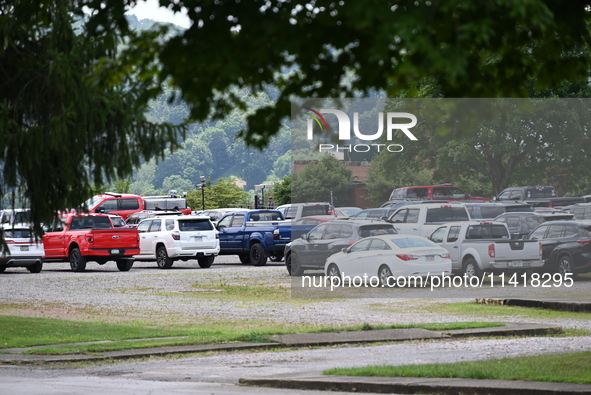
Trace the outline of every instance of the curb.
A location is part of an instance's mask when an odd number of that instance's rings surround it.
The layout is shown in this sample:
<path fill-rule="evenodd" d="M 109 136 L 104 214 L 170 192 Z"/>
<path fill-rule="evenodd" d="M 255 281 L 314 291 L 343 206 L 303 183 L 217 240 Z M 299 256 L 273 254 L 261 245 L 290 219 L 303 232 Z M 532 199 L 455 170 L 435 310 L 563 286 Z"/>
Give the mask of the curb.
<path fill-rule="evenodd" d="M 484 298 L 480 299 L 476 299 L 476 303 L 483 304 L 528 307 L 551 309 L 553 310 L 570 312 L 591 313 L 591 300 L 579 300 L 575 301 L 571 300 L 553 299 L 524 299 L 510 298 L 506 299 L 498 298 Z"/>
<path fill-rule="evenodd" d="M 18 354 L 12 353 L 0 354 L 0 364 L 48 363 L 102 361 L 116 359 L 125 359 L 182 354 L 225 351 L 235 351 L 262 350 L 276 348 L 316 346 L 325 346 L 341 344 L 358 344 L 379 342 L 444 339 L 468 337 L 511 336 L 519 335 L 526 336 L 546 335 L 550 333 L 560 333 L 561 329 L 554 326 L 531 324 L 507 323 L 505 327 L 475 328 L 471 329 L 440 331 L 434 331 L 417 328 L 385 329 L 378 330 L 308 333 L 271 336 L 275 342 L 263 343 L 238 343 L 172 346 L 157 347 L 118 351 L 110 351 L 92 354 L 40 355 Z"/>
<path fill-rule="evenodd" d="M 456 395 L 460 394 L 481 395 L 505 395 L 510 393 L 524 395 L 580 394 L 591 394 L 591 385 L 583 384 L 515 381 L 449 378 L 379 377 L 327 376 L 320 374 L 307 374 L 309 375 L 285 376 L 279 376 L 264 378 L 242 378 L 238 380 L 240 384 L 252 386 L 260 386 L 287 389 L 358 392 L 406 394 L 430 393 Z"/>

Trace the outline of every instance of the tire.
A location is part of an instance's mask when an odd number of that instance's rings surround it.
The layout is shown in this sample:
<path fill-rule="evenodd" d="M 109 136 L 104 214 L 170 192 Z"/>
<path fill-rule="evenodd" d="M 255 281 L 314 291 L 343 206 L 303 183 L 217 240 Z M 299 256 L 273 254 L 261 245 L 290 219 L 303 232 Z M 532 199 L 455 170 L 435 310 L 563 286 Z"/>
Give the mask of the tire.
<path fill-rule="evenodd" d="M 162 269 L 168 269 L 173 265 L 173 261 L 172 259 L 168 257 L 167 251 L 165 246 L 161 245 L 157 248 L 156 252 L 157 266 Z"/>
<path fill-rule="evenodd" d="M 0 273 L 2 273 L 6 270 L 6 266 L 0 266 Z"/>
<path fill-rule="evenodd" d="M 249 264 L 251 263 L 250 256 L 249 254 L 238 254 L 239 258 L 242 264 Z"/>
<path fill-rule="evenodd" d="M 201 268 L 210 268 L 212 265 L 214 261 L 215 257 L 214 255 L 209 255 L 211 256 L 207 256 L 199 257 L 197 259 L 198 263 Z"/>
<path fill-rule="evenodd" d="M 117 267 L 119 270 L 120 271 L 124 271 L 122 272 L 129 271 L 132 267 L 134 262 L 133 259 L 117 259 L 116 261 Z"/>
<path fill-rule="evenodd" d="M 270 256 L 269 259 L 272 262 L 280 262 L 282 261 L 284 256 L 283 255 L 282 253 L 278 253 Z"/>
<path fill-rule="evenodd" d="M 265 255 L 263 247 L 260 243 L 255 243 L 251 246 L 250 251 L 250 260 L 254 266 L 261 266 L 265 265 L 267 261 L 267 257 Z"/>
<path fill-rule="evenodd" d="M 288 273 L 292 276 L 299 276 L 303 275 L 304 271 L 301 267 L 299 263 L 299 258 L 296 253 L 291 253 L 287 256 L 286 261 L 286 266 Z"/>
<path fill-rule="evenodd" d="M 29 272 L 34 273 L 39 273 L 42 271 L 43 263 L 44 262 L 39 262 L 29 266 L 28 265 L 27 269 Z"/>
<path fill-rule="evenodd" d="M 564 279 L 566 274 L 570 273 L 570 278 L 575 278 L 575 275 L 573 271 L 572 264 L 572 258 L 568 255 L 563 255 L 558 258 L 556 272 L 560 274 L 563 279 Z"/>
<path fill-rule="evenodd" d="M 469 278 L 474 277 L 482 278 L 482 277 L 484 273 L 483 272 L 479 267 L 477 263 L 474 259 L 475 258 L 468 258 L 465 262 L 463 266 L 463 274 Z"/>
<path fill-rule="evenodd" d="M 81 255 L 79 248 L 74 248 L 70 251 L 69 258 L 71 270 L 77 272 L 81 272 L 85 271 L 87 262 L 86 258 Z"/>
<path fill-rule="evenodd" d="M 382 265 L 378 270 L 377 277 L 378 275 L 379 282 L 379 286 L 382 287 L 392 287 L 396 284 L 391 282 L 393 281 L 388 279 L 390 278 L 394 278 L 390 268 L 386 265 Z"/>
<path fill-rule="evenodd" d="M 327 271 L 327 275 L 332 285 L 336 287 L 340 286 L 342 281 L 340 271 L 337 265 L 333 263 L 331 263 L 328 267 Z"/>

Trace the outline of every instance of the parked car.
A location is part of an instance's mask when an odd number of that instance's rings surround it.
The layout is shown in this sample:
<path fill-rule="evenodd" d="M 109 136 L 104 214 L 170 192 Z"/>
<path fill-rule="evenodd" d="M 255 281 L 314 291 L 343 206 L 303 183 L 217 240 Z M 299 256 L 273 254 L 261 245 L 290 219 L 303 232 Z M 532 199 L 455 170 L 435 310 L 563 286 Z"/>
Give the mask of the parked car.
<path fill-rule="evenodd" d="M 177 215 L 175 216 L 181 215 L 185 215 L 181 212 L 176 210 L 143 210 L 143 211 L 136 213 L 130 215 L 125 222 L 126 225 L 130 227 L 137 227 L 138 225 L 143 219 L 157 217 L 155 216 Z"/>
<path fill-rule="evenodd" d="M 379 220 L 383 218 L 388 218 L 392 214 L 393 214 L 396 209 L 394 208 L 369 208 L 371 209 L 366 209 L 359 212 L 350 218 L 353 219 L 360 219 Z"/>
<path fill-rule="evenodd" d="M 266 264 L 268 258 L 272 257 L 276 261 L 283 259 L 284 246 L 291 241 L 291 221 L 285 221 L 280 211 L 276 210 L 243 210 L 229 213 L 218 222 L 216 226 L 219 232 L 220 244 L 220 255 L 237 255 L 243 264 L 251 263 L 256 266 L 261 266 Z"/>
<path fill-rule="evenodd" d="M 579 203 L 584 203 L 585 199 L 582 197 L 559 197 L 557 192 L 553 186 L 519 186 L 504 189 L 502 192 L 493 198 L 494 201 L 522 201 L 531 204 L 535 207 L 556 207 L 567 206 Z"/>
<path fill-rule="evenodd" d="M 9 227 L 17 224 L 20 226 L 31 223 L 31 213 L 30 209 L 5 209 L 0 211 L 0 226 L 5 227 Z"/>
<path fill-rule="evenodd" d="M 294 203 L 290 204 L 282 205 L 276 208 L 276 210 L 280 211 L 285 219 L 298 219 L 302 217 L 314 216 L 321 215 L 332 215 L 336 217 L 337 215 L 330 203 L 324 202 L 319 203 Z"/>
<path fill-rule="evenodd" d="M 214 209 L 202 211 L 198 214 L 200 215 L 204 215 L 209 216 L 211 220 L 214 225 L 222 218 L 229 213 L 237 211 L 245 211 L 245 209 L 231 208 L 217 208 L 219 209 Z"/>
<path fill-rule="evenodd" d="M 340 217 L 351 217 L 362 211 L 362 209 L 358 207 L 339 207 L 335 208 L 337 216 Z"/>
<path fill-rule="evenodd" d="M 44 226 L 45 233 L 43 237 L 43 243 L 45 251 L 45 261 L 69 261 L 71 269 L 78 272 L 84 271 L 88 261 L 95 261 L 101 265 L 113 259 L 120 271 L 129 271 L 134 263 L 132 257 L 140 252 L 138 231 L 132 228 L 124 227 L 114 227 L 113 220 L 119 221 L 118 216 L 99 214 L 68 214 L 63 217 L 57 218 L 51 223 Z"/>
<path fill-rule="evenodd" d="M 346 277 L 352 278 L 356 276 L 365 277 L 371 277 L 376 276 L 379 280 L 379 285 L 383 287 L 397 285 L 397 277 L 407 277 L 411 276 L 426 278 L 432 276 L 442 276 L 451 274 L 452 265 L 449 252 L 444 248 L 423 237 L 407 235 L 390 234 L 379 236 L 363 238 L 351 246 L 329 257 L 324 266 L 326 276 L 339 278 L 342 284 Z"/>
<path fill-rule="evenodd" d="M 504 213 L 493 219 L 493 222 L 505 223 L 510 231 L 512 239 L 522 239 L 533 231 L 537 227 L 541 224 L 547 221 L 566 220 L 574 219 L 574 215 L 570 213 L 558 212 L 551 212 L 536 211 L 534 212 L 518 212 Z"/>
<path fill-rule="evenodd" d="M 573 276 L 584 273 L 591 272 L 591 221 L 587 220 L 572 220 L 568 221 L 559 221 L 545 222 L 532 231 L 526 238 L 542 242 L 544 265 L 541 269 L 542 272 L 559 273 L 563 276 L 570 274 Z"/>
<path fill-rule="evenodd" d="M 392 223 L 398 233 L 405 234 L 412 234 L 427 237 L 443 223 L 469 221 L 470 219 L 468 211 L 463 203 L 437 203 L 408 205 L 398 209 L 388 218 L 387 222 Z"/>
<path fill-rule="evenodd" d="M 299 238 L 304 234 L 307 233 L 319 224 L 324 222 L 331 221 L 336 219 L 336 217 L 329 215 L 320 215 L 322 216 L 317 216 L 303 217 L 299 219 L 294 221 L 292 219 L 291 232 L 291 240 Z"/>
<path fill-rule="evenodd" d="M 140 253 L 134 256 L 134 260 L 141 261 L 155 261 L 158 267 L 164 269 L 170 268 L 176 260 L 182 260 L 197 259 L 199 266 L 203 268 L 211 267 L 220 250 L 220 245 L 218 233 L 208 216 L 171 216 L 167 216 L 150 218 L 142 220 L 137 227 L 140 238 Z"/>
<path fill-rule="evenodd" d="M 444 200 L 448 201 L 463 200 L 471 200 L 490 201 L 490 198 L 478 197 L 474 197 L 456 186 L 449 184 L 439 184 L 441 185 L 423 186 L 414 186 L 397 188 L 392 191 L 388 201 L 395 203 L 395 202 L 407 200 Z"/>
<path fill-rule="evenodd" d="M 515 202 L 463 202 L 469 213 L 470 219 L 475 220 L 491 220 L 506 212 L 533 212 L 534 208 L 531 204 Z"/>
<path fill-rule="evenodd" d="M 396 233 L 392 224 L 384 223 L 368 223 L 367 221 L 341 220 L 336 219 L 332 221 L 320 224 L 299 239 L 295 239 L 285 247 L 284 251 L 287 271 L 290 275 L 295 276 L 302 275 L 305 270 L 324 270 L 324 265 L 326 260 L 329 256 L 342 250 L 342 248 L 349 246 L 358 240 L 365 237 Z"/>
<path fill-rule="evenodd" d="M 442 225 L 433 232 L 429 239 L 446 249 L 450 253 L 453 273 L 461 275 L 482 277 L 485 272 L 510 272 L 523 271 L 543 267 L 541 243 L 525 240 L 511 240 L 509 230 L 505 224 L 489 222 L 472 222 L 453 223 Z"/>
<path fill-rule="evenodd" d="M 591 203 L 582 203 L 580 204 L 576 204 L 570 207 L 569 211 L 572 213 L 577 220 L 584 220 L 591 219 Z"/>
<path fill-rule="evenodd" d="M 4 239 L 8 248 L 7 255 L 0 255 L 0 273 L 4 272 L 6 268 L 13 267 L 26 267 L 29 272 L 34 273 L 38 273 L 42 270 L 45 254 L 42 241 L 36 240 L 31 228 L 26 224 L 14 224 L 13 226 L 4 228 Z"/>

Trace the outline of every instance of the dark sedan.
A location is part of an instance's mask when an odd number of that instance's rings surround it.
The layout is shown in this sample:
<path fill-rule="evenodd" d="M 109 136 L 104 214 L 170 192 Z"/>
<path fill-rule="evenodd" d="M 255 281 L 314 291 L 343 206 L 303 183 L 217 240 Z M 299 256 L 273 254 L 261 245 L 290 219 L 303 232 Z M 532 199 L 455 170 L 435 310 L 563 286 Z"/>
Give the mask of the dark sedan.
<path fill-rule="evenodd" d="M 574 219 L 574 214 L 563 212 L 513 212 L 501 214 L 492 221 L 506 223 L 513 239 L 521 239 L 525 237 L 533 231 L 537 227 L 543 223 L 549 221 L 569 220 Z"/>
<path fill-rule="evenodd" d="M 545 272 L 565 274 L 569 273 L 573 276 L 584 273 L 591 272 L 591 221 L 583 221 L 571 220 L 569 221 L 558 221 L 546 222 L 539 226 L 526 237 L 531 240 L 539 240 L 543 248 L 543 258 L 545 263 L 541 270 Z"/>
<path fill-rule="evenodd" d="M 357 221 L 352 219 L 350 220 L 335 220 L 318 225 L 308 233 L 299 238 L 294 240 L 286 246 L 285 251 L 286 267 L 290 275 L 294 276 L 303 274 L 304 270 L 324 270 L 324 265 L 327 258 L 336 253 L 349 246 L 361 238 L 386 234 L 395 234 L 396 232 L 392 224 L 384 223 L 371 223 L 367 221 Z"/>

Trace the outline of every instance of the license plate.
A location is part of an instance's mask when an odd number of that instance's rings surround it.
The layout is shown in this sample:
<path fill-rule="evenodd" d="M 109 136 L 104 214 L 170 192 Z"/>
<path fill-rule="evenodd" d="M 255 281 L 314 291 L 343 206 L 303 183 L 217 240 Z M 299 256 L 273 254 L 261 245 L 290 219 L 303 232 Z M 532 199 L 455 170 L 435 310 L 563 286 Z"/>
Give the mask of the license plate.
<path fill-rule="evenodd" d="M 523 262 L 521 261 L 511 261 L 509 264 L 509 266 L 514 267 L 521 267 L 523 266 Z"/>
<path fill-rule="evenodd" d="M 23 251 L 29 251 L 29 246 L 20 246 L 20 250 Z"/>
<path fill-rule="evenodd" d="M 109 252 L 111 252 L 111 254 L 119 254 L 120 252 L 120 250 L 118 249 L 113 249 Z"/>
<path fill-rule="evenodd" d="M 194 241 L 202 241 L 203 237 L 201 236 L 194 236 L 192 237 L 196 240 Z"/>
<path fill-rule="evenodd" d="M 434 255 L 427 255 L 426 257 L 426 261 L 434 261 Z"/>

